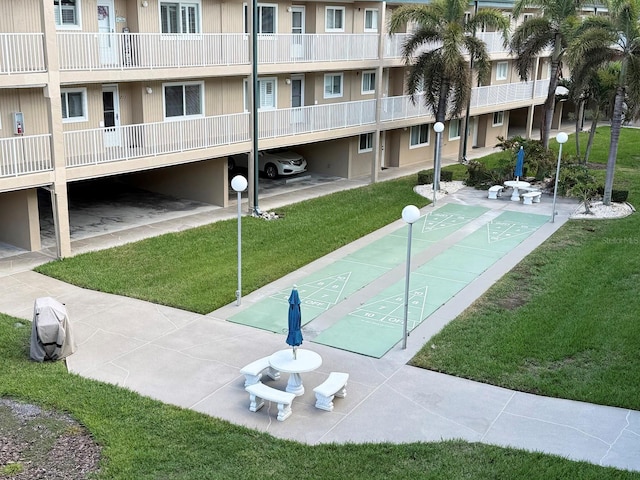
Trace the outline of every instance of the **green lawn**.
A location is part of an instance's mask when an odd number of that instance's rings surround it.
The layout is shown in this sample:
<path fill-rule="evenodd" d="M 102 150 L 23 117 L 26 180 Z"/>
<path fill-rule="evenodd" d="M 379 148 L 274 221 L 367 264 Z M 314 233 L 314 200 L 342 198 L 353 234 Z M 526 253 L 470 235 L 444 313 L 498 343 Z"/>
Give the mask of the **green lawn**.
<path fill-rule="evenodd" d="M 640 299 L 638 285 L 640 278 L 640 217 L 633 215 L 623 220 L 570 222 L 506 276 L 466 312 L 437 335 L 414 359 L 413 364 L 520 390 L 640 410 L 640 326 Z M 15 320 L 3 315 L 0 319 L 0 354 L 4 360 L 0 375 L 0 396 L 12 396 L 67 411 L 88 427 L 106 449 L 107 461 L 102 478 L 225 478 L 292 477 L 292 465 L 296 465 L 295 478 L 345 477 L 364 478 L 640 478 L 636 475 L 542 455 L 461 442 L 401 445 L 309 446 L 283 441 L 192 412 L 160 404 L 124 390 L 65 374 L 60 364 L 42 365 L 27 361 L 28 328 L 14 329 Z M 205 313 L 233 301 L 236 281 L 235 220 L 184 232 L 164 236 L 113 249 L 87 254 L 46 265 L 37 270 L 84 287 L 132 296 Z M 243 291 L 247 293 L 339 247 L 398 218 L 404 205 L 412 203 L 422 206 L 427 201 L 411 192 L 415 176 L 341 193 L 283 208 L 285 219 L 272 222 L 246 218 L 243 227 Z M 622 131 L 615 189 L 629 189 L 631 203 L 640 202 L 640 131 Z M 605 162 L 609 129 L 600 129 L 591 161 Z M 570 155 L 573 144 L 570 139 L 564 150 Z"/>
<path fill-rule="evenodd" d="M 44 407 L 67 412 L 88 428 L 103 448 L 104 461 L 98 479 L 159 479 L 252 479 L 265 478 L 298 479 L 350 478 L 367 479 L 506 479 L 523 478 L 534 480 L 577 478 L 586 480 L 639 479 L 640 474 L 622 471 L 545 455 L 458 441 L 399 445 L 381 444 L 308 446 L 300 443 L 282 440 L 192 411 L 170 406 L 124 389 L 68 374 L 61 363 L 36 363 L 28 360 L 30 322 L 0 314 L 0 397 L 10 397 L 36 403 Z"/>
<path fill-rule="evenodd" d="M 636 214 L 615 220 L 571 221 L 497 283 L 467 311 L 428 342 L 412 361 L 414 365 L 522 391 L 640 410 L 640 321 L 640 216 Z M 625 129 L 622 133 L 614 188 L 630 190 L 629 202 L 638 206 L 640 201 L 640 130 Z M 605 162 L 609 128 L 598 130 L 596 147 L 591 160 Z M 574 144 L 570 139 L 565 150 L 571 155 Z M 604 180 L 604 171 L 599 169 L 598 173 Z"/>
<path fill-rule="evenodd" d="M 228 220 L 182 232 L 169 234 L 106 250 L 88 253 L 37 267 L 37 271 L 70 283 L 105 292 L 120 294 L 201 313 L 208 313 L 234 301 L 237 284 L 237 220 Z M 411 176 L 403 179 L 380 183 L 303 202 L 278 209 L 284 218 L 273 222 L 244 216 L 242 227 L 242 290 L 245 295 L 341 247 L 400 218 L 402 210 L 408 203 L 421 207 L 429 203 L 427 199 L 413 192 L 417 176 Z"/>

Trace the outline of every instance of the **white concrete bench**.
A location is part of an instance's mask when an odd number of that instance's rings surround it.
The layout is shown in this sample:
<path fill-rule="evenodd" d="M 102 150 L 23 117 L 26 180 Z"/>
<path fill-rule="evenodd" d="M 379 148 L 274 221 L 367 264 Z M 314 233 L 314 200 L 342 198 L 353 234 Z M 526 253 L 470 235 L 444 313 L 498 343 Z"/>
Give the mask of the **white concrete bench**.
<path fill-rule="evenodd" d="M 522 193 L 523 203 L 525 205 L 532 205 L 532 203 L 539 203 L 540 201 L 542 191 L 530 191 L 532 192 L 527 192 L 523 194 Z"/>
<path fill-rule="evenodd" d="M 332 411 L 334 407 L 333 402 L 334 396 L 342 398 L 346 397 L 346 387 L 349 375 L 348 373 L 336 372 L 331 372 L 328 378 L 321 384 L 314 389 L 316 397 L 316 408 L 328 411 Z"/>
<path fill-rule="evenodd" d="M 291 404 L 295 396 L 295 394 L 275 389 L 260 382 L 248 386 L 244 388 L 250 395 L 250 403 L 249 410 L 256 413 L 264 404 L 264 400 L 266 400 L 277 403 L 278 411 L 277 420 L 283 421 L 290 416 L 292 412 L 291 408 Z"/>
<path fill-rule="evenodd" d="M 264 372 L 272 379 L 277 381 L 280 377 L 280 372 L 272 368 L 269 363 L 269 357 L 263 357 L 243 367 L 240 371 L 245 377 L 245 387 L 256 383 L 260 381 Z"/>
<path fill-rule="evenodd" d="M 488 191 L 488 198 L 491 199 L 496 199 L 501 196 L 501 195 L 503 191 L 503 186 L 499 185 L 495 185 L 491 187 L 490 187 Z"/>

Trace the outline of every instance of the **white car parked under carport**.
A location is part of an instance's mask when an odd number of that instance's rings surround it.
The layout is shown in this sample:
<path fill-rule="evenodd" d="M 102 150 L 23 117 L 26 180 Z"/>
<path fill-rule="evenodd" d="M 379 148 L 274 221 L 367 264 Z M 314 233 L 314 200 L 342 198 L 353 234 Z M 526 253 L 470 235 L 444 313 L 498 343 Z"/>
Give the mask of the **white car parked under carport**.
<path fill-rule="evenodd" d="M 258 162 L 259 171 L 263 173 L 268 178 L 275 178 L 278 176 L 286 176 L 304 172 L 307 170 L 307 163 L 303 156 L 290 150 L 273 150 L 269 151 L 259 151 Z M 235 167 L 248 168 L 248 154 L 237 154 L 228 157 L 228 169 L 232 171 Z"/>

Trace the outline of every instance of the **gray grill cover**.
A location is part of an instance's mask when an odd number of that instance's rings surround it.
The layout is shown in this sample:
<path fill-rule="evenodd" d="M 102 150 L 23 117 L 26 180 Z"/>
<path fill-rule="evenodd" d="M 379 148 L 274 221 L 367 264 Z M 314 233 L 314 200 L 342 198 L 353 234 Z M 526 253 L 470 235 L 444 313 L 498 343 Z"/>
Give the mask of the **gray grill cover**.
<path fill-rule="evenodd" d="M 72 334 L 67 312 L 65 306 L 51 297 L 42 297 L 35 300 L 30 347 L 30 358 L 35 361 L 41 362 L 45 360 L 60 360 L 74 353 L 76 349 L 76 345 Z"/>

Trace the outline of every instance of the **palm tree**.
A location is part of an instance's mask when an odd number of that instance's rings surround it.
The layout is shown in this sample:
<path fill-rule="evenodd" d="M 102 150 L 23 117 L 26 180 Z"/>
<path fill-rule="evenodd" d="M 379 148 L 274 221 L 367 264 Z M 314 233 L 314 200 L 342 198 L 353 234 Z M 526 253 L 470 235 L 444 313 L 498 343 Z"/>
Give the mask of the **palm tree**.
<path fill-rule="evenodd" d="M 581 27 L 568 55 L 572 68 L 573 77 L 579 79 L 586 73 L 599 66 L 612 62 L 619 62 L 619 72 L 615 92 L 611 122 L 611 134 L 603 199 L 603 203 L 608 206 L 611 202 L 611 198 L 620 133 L 623 117 L 628 120 L 638 118 L 638 108 L 640 101 L 640 0 L 604 0 L 609 12 L 609 17 L 591 17 L 585 20 Z"/>
<path fill-rule="evenodd" d="M 391 16 L 389 28 L 390 34 L 398 32 L 409 24 L 413 24 L 415 28 L 403 46 L 403 57 L 406 65 L 410 66 L 407 84 L 407 89 L 414 103 L 418 93 L 423 94 L 425 105 L 433 112 L 436 122 L 444 122 L 446 118 L 458 117 L 467 106 L 471 93 L 473 70 L 477 72 L 478 79 L 485 82 L 490 78 L 491 64 L 485 43 L 472 34 L 483 25 L 501 31 L 506 43 L 509 23 L 499 10 L 491 8 L 482 9 L 467 19 L 466 14 L 469 4 L 468 0 L 433 0 L 429 5 L 404 5 L 394 10 Z M 434 177 L 434 189 L 439 190 L 439 179 Z M 442 145 L 436 145 L 437 152 Z M 440 143 L 442 136 L 437 136 Z"/>
<path fill-rule="evenodd" d="M 529 79 L 534 70 L 535 63 L 539 57 L 546 49 L 551 48 L 550 67 L 550 78 L 547 96 L 544 105 L 544 111 L 541 129 L 541 139 L 544 149 L 548 148 L 549 138 L 555 105 L 555 95 L 561 73 L 562 59 L 579 21 L 578 13 L 583 0 L 517 0 L 514 6 L 513 15 L 517 18 L 525 7 L 536 7 L 540 9 L 541 15 L 532 17 L 526 20 L 516 28 L 510 42 L 511 50 L 516 57 L 515 65 L 521 80 L 525 81 Z"/>

